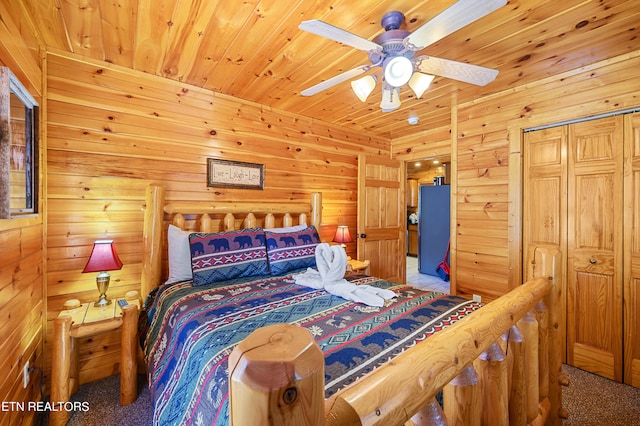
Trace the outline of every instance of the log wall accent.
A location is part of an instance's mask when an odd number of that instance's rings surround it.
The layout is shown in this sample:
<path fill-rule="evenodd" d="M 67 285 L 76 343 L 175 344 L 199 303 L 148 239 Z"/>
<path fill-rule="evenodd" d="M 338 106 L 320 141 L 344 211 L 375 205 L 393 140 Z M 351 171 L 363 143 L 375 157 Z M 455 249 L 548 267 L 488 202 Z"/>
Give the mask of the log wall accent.
<path fill-rule="evenodd" d="M 89 302 L 97 297 L 95 274 L 81 274 L 94 240 L 104 238 L 113 239 L 124 266 L 120 271 L 113 271 L 108 297 L 120 297 L 130 290 L 140 290 L 142 263 L 142 241 L 145 189 L 152 182 L 166 187 L 165 199 L 170 202 L 235 200 L 248 203 L 267 199 L 277 203 L 290 200 L 308 199 L 312 192 L 321 191 L 323 195 L 323 221 L 319 230 L 322 241 L 331 241 L 338 224 L 356 228 L 357 158 L 359 153 L 389 156 L 390 143 L 385 140 L 234 98 L 150 75 L 103 63 L 91 62 L 52 51 L 48 56 L 48 222 L 49 272 L 47 276 L 49 337 L 52 333 L 51 322 L 69 297 Z M 265 164 L 265 190 L 207 187 L 206 161 L 208 157 Z M 80 342 L 80 383 L 111 375 L 118 371 L 119 331 Z M 347 251 L 355 258 L 355 243 L 350 243 Z"/>
<path fill-rule="evenodd" d="M 27 401 L 40 400 L 39 382 L 40 376 L 37 369 L 44 367 L 44 314 L 46 310 L 44 279 L 43 212 L 36 216 L 0 220 L 0 372 L 0 400 L 4 403 L 24 404 L 24 410 L 14 404 L 0 411 L 0 424 L 34 424 L 36 412 L 26 410 Z M 41 105 L 43 104 L 42 69 L 37 48 L 20 34 L 20 22 L 16 23 L 11 19 L 15 11 L 8 9 L 5 3 L 0 3 L 0 65 L 7 66 Z M 24 389 L 22 380 L 23 368 L 26 362 L 36 370 L 31 371 L 29 384 Z M 44 211 L 41 203 L 39 212 Z"/>
<path fill-rule="evenodd" d="M 452 159 L 452 237 L 451 260 L 452 267 L 451 286 L 459 294 L 479 294 L 488 299 L 493 299 L 507 292 L 522 280 L 521 209 L 521 187 L 522 129 L 621 110 L 640 105 L 640 80 L 636 79 L 640 58 L 640 50 L 552 77 L 466 103 L 456 103 L 453 109 L 451 128 L 453 136 L 449 141 Z M 393 141 L 392 151 L 395 159 L 412 160 L 433 156 L 435 152 L 446 152 L 444 128 Z"/>

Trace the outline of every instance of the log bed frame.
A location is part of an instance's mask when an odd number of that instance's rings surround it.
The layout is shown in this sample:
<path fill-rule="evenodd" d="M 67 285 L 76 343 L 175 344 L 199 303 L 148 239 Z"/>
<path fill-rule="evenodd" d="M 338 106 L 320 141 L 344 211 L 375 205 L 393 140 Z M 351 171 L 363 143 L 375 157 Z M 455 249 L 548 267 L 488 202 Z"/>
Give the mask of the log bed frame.
<path fill-rule="evenodd" d="M 229 360 L 231 419 L 233 424 L 272 424 L 276 418 L 279 424 L 350 425 L 425 425 L 429 424 L 484 425 L 560 425 L 567 415 L 562 405 L 561 385 L 568 381 L 561 373 L 560 310 L 562 294 L 560 252 L 553 246 L 535 246 L 528 249 L 527 274 L 528 281 L 410 349 L 324 401 L 324 392 L 307 392 L 304 382 L 324 386 L 323 359 L 314 356 L 314 343 L 309 333 L 302 333 L 293 326 L 283 325 L 270 330 L 260 329 L 239 344 Z M 147 187 L 144 223 L 144 254 L 141 291 L 144 297 L 161 282 L 163 238 L 169 221 L 178 226 L 204 232 L 212 232 L 257 226 L 292 226 L 296 215 L 298 223 L 308 223 L 319 227 L 321 220 L 321 193 L 312 193 L 310 201 L 278 204 L 229 202 L 212 204 L 203 202 L 165 204 L 164 189 L 156 184 Z M 240 374 L 251 369 L 251 363 L 262 368 L 266 365 L 294 372 L 285 383 L 274 383 L 272 374 L 259 383 Z M 265 347 L 263 359 L 259 354 L 246 358 L 247 350 Z M 443 394 L 444 411 L 434 398 L 441 390 Z"/>

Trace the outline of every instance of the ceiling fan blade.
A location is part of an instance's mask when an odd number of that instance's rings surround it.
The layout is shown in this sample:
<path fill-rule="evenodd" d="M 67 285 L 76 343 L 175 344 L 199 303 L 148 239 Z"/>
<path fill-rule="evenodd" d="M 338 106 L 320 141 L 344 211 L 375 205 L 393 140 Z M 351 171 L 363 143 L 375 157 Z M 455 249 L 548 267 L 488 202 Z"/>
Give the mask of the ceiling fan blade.
<path fill-rule="evenodd" d="M 299 29 L 342 43 L 363 51 L 382 50 L 382 46 L 345 30 L 319 20 L 307 20 L 309 21 L 304 21 L 299 24 Z"/>
<path fill-rule="evenodd" d="M 304 96 L 311 96 L 345 81 L 352 79 L 352 78 L 365 72 L 371 68 L 371 65 L 363 65 L 356 68 L 347 71 L 337 75 L 329 79 L 315 85 L 300 92 Z"/>
<path fill-rule="evenodd" d="M 418 69 L 423 73 L 436 75 L 480 86 L 484 86 L 494 80 L 498 74 L 498 70 L 471 64 L 439 58 L 427 56 L 426 55 L 415 58 L 415 63 Z"/>
<path fill-rule="evenodd" d="M 420 50 L 436 42 L 463 27 L 485 16 L 506 4 L 507 0 L 460 0 L 420 27 L 405 38 L 404 42 L 407 47 L 413 50 Z"/>

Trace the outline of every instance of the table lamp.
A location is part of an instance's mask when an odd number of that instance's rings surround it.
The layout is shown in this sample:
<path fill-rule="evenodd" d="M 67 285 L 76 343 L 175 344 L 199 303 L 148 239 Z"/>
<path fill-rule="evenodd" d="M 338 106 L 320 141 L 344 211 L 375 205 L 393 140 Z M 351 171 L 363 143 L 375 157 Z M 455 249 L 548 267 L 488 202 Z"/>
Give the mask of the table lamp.
<path fill-rule="evenodd" d="M 101 297 L 93 305 L 97 307 L 103 307 L 109 305 L 111 302 L 107 297 L 106 293 L 108 289 L 110 280 L 110 274 L 105 271 L 117 270 L 121 269 L 123 264 L 118 257 L 112 240 L 99 240 L 94 242 L 94 244 L 91 255 L 82 273 L 93 272 L 99 272 L 96 278 L 97 287 Z"/>
<path fill-rule="evenodd" d="M 344 225 L 342 225 L 337 227 L 337 230 L 335 235 L 333 239 L 333 242 L 341 243 L 340 244 L 343 248 L 347 248 L 346 247 L 345 243 L 349 243 L 353 241 L 353 240 L 350 234 L 348 226 Z"/>

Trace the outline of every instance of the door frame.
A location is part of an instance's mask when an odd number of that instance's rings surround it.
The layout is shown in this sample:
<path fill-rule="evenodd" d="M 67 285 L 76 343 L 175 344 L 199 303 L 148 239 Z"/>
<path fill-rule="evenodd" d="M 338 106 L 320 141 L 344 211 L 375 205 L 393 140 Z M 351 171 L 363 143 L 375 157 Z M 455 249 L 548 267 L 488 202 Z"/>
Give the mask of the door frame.
<path fill-rule="evenodd" d="M 414 163 L 420 161 L 428 161 L 439 160 L 441 165 L 443 163 L 440 159 L 444 158 L 449 159 L 449 174 L 450 196 L 450 212 L 449 216 L 450 222 L 449 234 L 451 243 L 450 252 L 451 252 L 453 245 L 453 237 L 455 232 L 454 219 L 454 210 L 455 202 L 453 194 L 453 186 L 452 181 L 453 179 L 451 154 L 441 154 L 439 155 L 432 155 L 425 158 L 424 156 L 419 158 L 411 159 L 403 159 L 405 174 L 405 178 L 409 180 L 408 169 L 408 163 Z M 450 294 L 454 294 L 455 288 L 455 280 L 453 276 L 453 271 L 452 254 L 449 255 L 450 273 L 449 285 L 450 287 Z M 420 184 L 418 184 L 418 198 L 420 191 Z M 406 265 L 405 261 L 405 277 L 407 276 Z M 419 259 L 419 252 L 418 257 Z"/>

